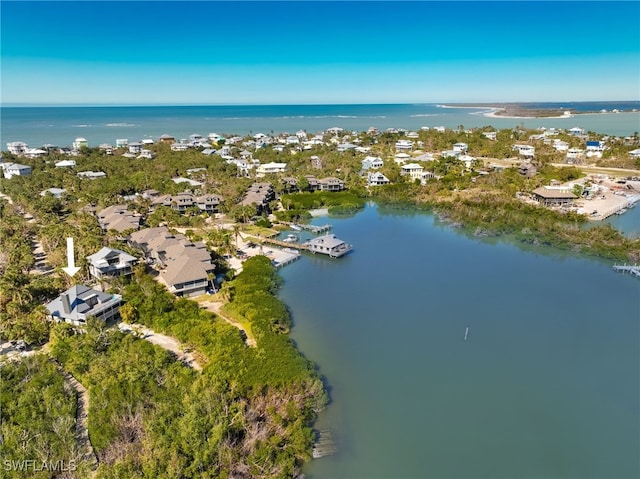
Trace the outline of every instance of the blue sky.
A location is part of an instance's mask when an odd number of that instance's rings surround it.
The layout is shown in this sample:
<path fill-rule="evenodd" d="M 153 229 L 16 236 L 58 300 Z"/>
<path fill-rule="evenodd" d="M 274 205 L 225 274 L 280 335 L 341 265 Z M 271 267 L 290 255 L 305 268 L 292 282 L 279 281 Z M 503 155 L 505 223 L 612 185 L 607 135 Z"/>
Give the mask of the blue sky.
<path fill-rule="evenodd" d="M 159 1 L 37 2 L 1 0 L 0 4 L 1 24 L 1 100 L 3 104 L 284 104 L 631 100 L 640 99 L 640 2 L 550 1 L 524 2 L 497 1 L 326 2 L 179 2 Z"/>

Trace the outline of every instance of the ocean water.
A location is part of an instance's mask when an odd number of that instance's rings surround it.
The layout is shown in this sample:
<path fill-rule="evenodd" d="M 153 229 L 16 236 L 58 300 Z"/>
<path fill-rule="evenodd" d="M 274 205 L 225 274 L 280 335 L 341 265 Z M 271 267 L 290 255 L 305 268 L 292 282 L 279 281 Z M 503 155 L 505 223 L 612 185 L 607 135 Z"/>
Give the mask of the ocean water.
<path fill-rule="evenodd" d="M 434 104 L 354 105 L 162 106 L 44 107 L 1 107 L 0 112 L 0 145 L 4 151 L 7 142 L 22 141 L 35 148 L 45 145 L 70 146 L 77 137 L 85 137 L 91 147 L 104 143 L 115 144 L 115 140 L 121 138 L 137 141 L 147 138 L 155 139 L 166 133 L 181 139 L 195 133 L 205 136 L 213 132 L 221 134 L 294 133 L 301 129 L 313 134 L 335 126 L 350 130 L 363 131 L 372 126 L 381 129 L 392 128 L 418 129 L 424 126 L 431 127 L 440 126 L 455 128 L 459 126 L 474 127 L 490 125 L 498 129 L 522 125 L 533 128 L 543 127 L 570 128 L 577 126 L 593 131 L 620 136 L 630 135 L 640 129 L 640 102 L 621 102 L 546 104 L 547 106 L 571 108 L 576 111 L 594 111 L 619 109 L 620 113 L 600 113 L 579 115 L 572 118 L 538 119 L 486 118 L 487 108 L 447 108 Z M 534 104 L 539 108 L 545 104 Z"/>
<path fill-rule="evenodd" d="M 317 427 L 332 431 L 339 453 L 312 461 L 304 471 L 308 479 L 410 478 L 441 479 L 506 479 L 521 478 L 628 479 L 640 477 L 640 280 L 614 272 L 609 264 L 541 249 L 524 249 L 508 243 L 470 238 L 458 230 L 439 225 L 431 215 L 382 209 L 370 204 L 365 211 L 350 218 L 318 218 L 317 224 L 332 222 L 334 233 L 356 247 L 350 255 L 337 260 L 309 255 L 280 271 L 285 281 L 280 297 L 289 305 L 294 320 L 293 339 L 308 358 L 317 363 L 329 386 L 332 402 L 320 416 Z"/>

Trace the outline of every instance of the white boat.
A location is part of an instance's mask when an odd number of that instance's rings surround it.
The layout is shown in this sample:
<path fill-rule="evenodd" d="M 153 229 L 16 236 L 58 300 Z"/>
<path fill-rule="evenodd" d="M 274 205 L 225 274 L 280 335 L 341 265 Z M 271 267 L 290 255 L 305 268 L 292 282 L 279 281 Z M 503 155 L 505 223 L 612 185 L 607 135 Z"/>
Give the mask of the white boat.
<path fill-rule="evenodd" d="M 282 240 L 282 241 L 290 243 L 293 243 L 298 241 L 298 237 L 294 234 L 288 234 L 287 237 Z"/>
<path fill-rule="evenodd" d="M 297 231 L 302 231 L 302 228 L 300 226 L 293 224 L 290 225 L 290 226 L 292 230 Z"/>

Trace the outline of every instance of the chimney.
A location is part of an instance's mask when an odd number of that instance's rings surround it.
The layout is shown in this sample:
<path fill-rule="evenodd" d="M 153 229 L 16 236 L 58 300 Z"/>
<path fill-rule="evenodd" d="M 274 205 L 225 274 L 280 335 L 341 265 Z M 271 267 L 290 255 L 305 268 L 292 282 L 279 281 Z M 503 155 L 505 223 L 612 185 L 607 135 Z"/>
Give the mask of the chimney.
<path fill-rule="evenodd" d="M 66 314 L 70 314 L 71 312 L 71 307 L 68 293 L 63 293 L 61 296 L 61 300 L 64 313 Z"/>

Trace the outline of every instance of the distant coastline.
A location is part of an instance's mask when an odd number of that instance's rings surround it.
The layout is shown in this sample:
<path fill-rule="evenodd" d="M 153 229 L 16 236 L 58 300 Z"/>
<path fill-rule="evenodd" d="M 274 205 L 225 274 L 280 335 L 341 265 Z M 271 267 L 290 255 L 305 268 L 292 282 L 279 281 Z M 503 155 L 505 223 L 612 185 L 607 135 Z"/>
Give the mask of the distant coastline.
<path fill-rule="evenodd" d="M 590 114 L 614 114 L 631 111 L 632 112 L 638 111 L 638 109 L 623 110 L 614 108 L 608 109 L 604 108 L 578 111 L 571 107 L 564 107 L 555 105 L 551 106 L 544 106 L 544 104 L 524 103 L 470 103 L 466 104 L 443 104 L 437 105 L 441 108 L 462 108 L 467 109 L 472 108 L 487 109 L 488 111 L 482 113 L 483 116 L 490 118 L 523 119 L 546 118 L 570 118 L 577 115 Z M 616 102 L 611 102 L 612 105 L 616 105 Z M 579 102 L 583 104 L 591 102 Z"/>

